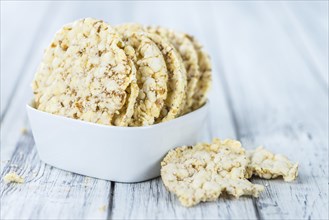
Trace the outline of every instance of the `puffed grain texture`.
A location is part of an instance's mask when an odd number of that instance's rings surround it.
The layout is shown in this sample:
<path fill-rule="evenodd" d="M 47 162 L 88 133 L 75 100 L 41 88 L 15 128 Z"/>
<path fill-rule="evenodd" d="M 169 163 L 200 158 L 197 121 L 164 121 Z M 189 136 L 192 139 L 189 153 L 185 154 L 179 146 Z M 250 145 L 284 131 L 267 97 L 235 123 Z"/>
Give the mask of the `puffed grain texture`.
<path fill-rule="evenodd" d="M 185 105 L 186 93 L 187 83 L 186 70 L 180 55 L 174 47 L 170 42 L 159 35 L 158 34 L 148 33 L 148 37 L 156 44 L 161 51 L 165 60 L 168 71 L 168 91 L 167 98 L 164 105 L 162 109 L 159 118 L 155 121 L 159 122 L 163 122 L 171 120 L 181 115 L 184 109 Z"/>
<path fill-rule="evenodd" d="M 159 117 L 161 109 L 163 108 L 164 102 L 167 96 L 167 90 L 168 74 L 166 64 L 161 52 L 153 41 L 148 38 L 146 33 L 142 31 L 140 26 L 136 24 L 124 24 L 116 27 L 119 33 L 122 34 L 124 41 L 134 49 L 131 52 L 130 57 L 135 63 L 137 70 L 137 80 L 139 88 L 139 95 L 138 95 L 132 120 L 129 126 L 142 126 L 154 124 L 155 118 Z"/>
<path fill-rule="evenodd" d="M 211 144 L 205 143 L 200 143 L 194 146 L 183 146 L 170 151 L 166 156 L 161 163 L 161 176 L 164 184 L 167 189 L 177 195 L 180 202 L 185 206 L 192 206 L 202 202 L 215 200 L 224 192 L 237 197 L 244 195 L 251 195 L 257 197 L 264 188 L 260 185 L 255 185 L 245 179 L 246 171 L 249 161 L 240 142 L 232 140 L 226 140 L 214 139 Z"/>
<path fill-rule="evenodd" d="M 109 125 L 113 123 L 114 115 L 122 113 L 120 111 L 127 101 L 127 96 L 126 89 L 136 78 L 130 65 L 124 50 L 125 46 L 119 35 L 111 26 L 100 20 L 90 18 L 86 18 L 64 26 L 56 34 L 50 45 L 45 51 L 43 59 L 36 73 L 32 86 L 35 96 L 36 107 L 40 110 L 47 112 L 81 120 Z"/>
<path fill-rule="evenodd" d="M 206 102 L 207 98 L 207 94 L 209 91 L 211 87 L 212 81 L 212 66 L 210 57 L 202 47 L 202 46 L 194 37 L 190 36 L 189 37 L 192 42 L 193 42 L 195 50 L 197 51 L 198 56 L 198 60 L 200 75 L 199 79 L 197 84 L 195 93 L 193 95 L 193 99 L 191 109 L 188 110 L 191 111 L 198 109 Z"/>
<path fill-rule="evenodd" d="M 6 174 L 3 179 L 5 182 L 6 183 L 24 183 L 24 178 L 20 176 L 14 172 L 10 172 Z"/>
<path fill-rule="evenodd" d="M 255 175 L 266 179 L 270 179 L 282 176 L 285 181 L 292 181 L 296 179 L 298 175 L 298 163 L 293 163 L 286 157 L 280 154 L 274 154 L 267 150 L 262 147 L 259 147 L 254 150 L 247 151 L 247 155 L 250 161 L 247 171 L 247 178 L 249 178 L 253 175 Z"/>
<path fill-rule="evenodd" d="M 133 119 L 132 118 L 133 115 L 135 110 L 135 106 L 139 92 L 140 91 L 137 83 L 137 79 L 135 77 L 131 82 L 130 86 L 126 89 L 127 97 L 126 101 L 123 107 L 120 109 L 118 114 L 116 113 L 113 120 L 114 122 L 113 124 L 117 126 L 127 126 L 131 123 Z M 131 67 L 132 72 L 132 76 L 136 76 L 136 70 L 134 62 L 131 60 L 127 61 Z M 125 51 L 126 51 L 129 46 L 125 46 Z"/>
<path fill-rule="evenodd" d="M 193 43 L 187 34 L 177 31 L 171 30 L 166 28 L 158 27 L 149 27 L 148 30 L 153 33 L 156 33 L 165 38 L 174 46 L 181 56 L 186 70 L 187 77 L 186 100 L 184 109 L 182 113 L 184 114 L 190 112 L 193 102 L 193 98 L 197 85 L 198 80 L 200 77 L 201 72 L 199 70 L 198 55 Z"/>
<path fill-rule="evenodd" d="M 139 24 L 126 24 L 123 28 L 130 31 L 138 32 L 142 32 L 146 33 L 146 36 L 154 42 L 161 52 L 165 61 L 168 73 L 167 92 L 167 97 L 161 110 L 160 114 L 158 118 L 156 118 L 156 123 L 168 121 L 180 116 L 184 109 L 186 100 L 186 95 L 187 81 L 186 70 L 182 58 L 173 45 L 166 39 L 155 33 L 148 32 L 147 28 Z"/>

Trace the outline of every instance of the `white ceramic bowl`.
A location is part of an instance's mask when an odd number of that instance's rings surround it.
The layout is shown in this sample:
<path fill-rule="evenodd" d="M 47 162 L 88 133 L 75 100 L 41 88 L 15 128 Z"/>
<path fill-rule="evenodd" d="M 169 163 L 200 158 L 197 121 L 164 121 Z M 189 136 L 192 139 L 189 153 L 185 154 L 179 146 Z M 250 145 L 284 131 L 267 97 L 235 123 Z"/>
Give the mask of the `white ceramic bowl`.
<path fill-rule="evenodd" d="M 91 123 L 64 117 L 40 111 L 34 108 L 30 105 L 27 105 L 27 111 L 39 156 L 44 162 L 59 168 L 80 174 L 107 180 L 122 182 L 137 182 L 147 180 L 156 177 L 160 175 L 160 163 L 162 159 L 170 149 L 178 146 L 194 144 L 200 140 L 206 121 L 207 111 L 209 103 L 206 103 L 203 107 L 193 112 L 170 121 L 150 126 L 140 127 L 124 127 L 110 126 Z"/>

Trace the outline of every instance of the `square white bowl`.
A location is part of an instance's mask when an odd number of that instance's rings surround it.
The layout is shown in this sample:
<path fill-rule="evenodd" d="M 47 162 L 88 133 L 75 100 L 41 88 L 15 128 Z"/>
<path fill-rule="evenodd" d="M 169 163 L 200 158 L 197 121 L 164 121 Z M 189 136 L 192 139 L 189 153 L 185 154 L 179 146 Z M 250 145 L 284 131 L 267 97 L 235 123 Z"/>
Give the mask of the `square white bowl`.
<path fill-rule="evenodd" d="M 112 181 L 125 182 L 139 182 L 154 178 L 160 175 L 160 162 L 169 150 L 178 146 L 191 145 L 201 141 L 202 136 L 205 126 L 209 103 L 209 102 L 197 110 L 167 122 L 141 127 L 123 127 L 102 125 L 69 118 L 40 111 L 27 104 L 27 111 L 38 153 L 42 161 L 55 167 L 65 170 L 84 175 Z"/>

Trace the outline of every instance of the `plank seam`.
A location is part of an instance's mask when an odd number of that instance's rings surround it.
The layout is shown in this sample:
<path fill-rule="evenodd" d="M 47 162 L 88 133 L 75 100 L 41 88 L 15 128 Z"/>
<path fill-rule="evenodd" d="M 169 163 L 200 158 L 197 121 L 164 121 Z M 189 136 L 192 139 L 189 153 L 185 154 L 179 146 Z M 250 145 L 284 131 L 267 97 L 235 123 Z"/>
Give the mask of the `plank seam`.
<path fill-rule="evenodd" d="M 241 138 L 241 132 L 239 128 L 238 121 L 236 116 L 236 112 L 234 109 L 233 103 L 231 98 L 232 96 L 230 92 L 228 83 L 224 73 L 225 72 L 223 69 L 218 67 L 222 65 L 216 65 L 216 69 L 217 68 L 219 72 L 218 77 L 219 81 L 219 85 L 221 85 L 223 89 L 222 89 L 224 96 L 224 100 L 227 104 L 229 112 L 230 117 L 233 123 L 234 134 L 235 133 L 236 134 L 236 138 L 239 139 Z M 252 198 L 252 202 L 255 214 L 257 219 L 261 219 L 260 213 L 256 202 L 255 198 Z M 219 39 L 219 35 L 217 29 L 214 29 L 214 35 Z M 216 41 L 217 47 L 218 48 L 220 48 L 219 41 Z M 211 14 L 214 20 L 216 20 L 213 12 Z M 219 49 L 215 51 L 218 54 Z"/>
<path fill-rule="evenodd" d="M 6 163 L 2 170 L 1 174 L 1 178 L 5 176 L 8 173 L 12 171 L 17 173 L 21 175 L 21 171 L 24 170 L 24 167 L 17 167 L 17 164 L 14 162 L 19 162 L 17 161 L 22 159 L 16 158 L 19 154 L 22 143 L 29 143 L 29 146 L 34 144 L 33 137 L 30 135 L 21 135 L 19 139 L 15 146 L 15 149 L 13 155 L 10 160 Z M 7 186 L 6 184 L 7 187 L 1 187 L 0 196 L 1 199 L 5 196 L 7 188 L 11 189 L 11 186 L 9 185 Z"/>
<path fill-rule="evenodd" d="M 233 126 L 235 134 L 236 134 L 236 138 L 239 140 L 241 137 L 240 129 L 239 128 L 237 119 L 232 100 L 229 98 L 231 97 L 228 84 L 224 74 L 219 74 L 220 82 L 218 82 L 222 85 L 224 94 L 225 102 L 226 102 L 229 109 L 229 113 L 231 118 L 233 122 Z M 252 198 L 252 200 L 255 212 L 257 219 L 262 219 L 257 205 L 256 200 L 255 198 Z M 219 71 L 223 73 L 225 71 Z"/>
<path fill-rule="evenodd" d="M 233 124 L 234 133 L 236 134 L 236 138 L 239 140 L 241 137 L 242 136 L 238 125 L 238 121 L 236 116 L 236 112 L 234 109 L 233 103 L 230 97 L 232 97 L 230 92 L 226 77 L 224 75 L 224 70 L 216 65 L 216 69 L 217 68 L 221 70 L 219 72 L 223 74 L 218 74 L 219 76 L 219 84 L 222 86 L 223 90 L 222 90 L 224 95 L 225 101 L 227 104 L 229 110 L 229 114 Z M 257 205 L 256 200 L 255 198 L 252 198 L 252 202 L 255 212 L 256 218 L 258 219 L 262 219 Z M 218 34 L 216 31 L 216 35 L 218 38 Z"/>
<path fill-rule="evenodd" d="M 115 182 L 113 182 L 111 181 L 110 193 L 109 194 L 109 199 L 108 212 L 107 219 L 112 219 L 113 215 L 113 209 L 114 205 L 113 207 L 114 198 Z"/>

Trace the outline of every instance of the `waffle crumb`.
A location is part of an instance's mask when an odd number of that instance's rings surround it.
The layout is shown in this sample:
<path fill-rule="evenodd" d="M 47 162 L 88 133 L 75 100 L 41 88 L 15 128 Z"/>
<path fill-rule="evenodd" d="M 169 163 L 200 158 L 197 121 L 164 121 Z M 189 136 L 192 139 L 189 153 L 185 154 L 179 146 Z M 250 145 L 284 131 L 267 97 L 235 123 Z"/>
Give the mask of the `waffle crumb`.
<path fill-rule="evenodd" d="M 102 212 L 105 212 L 107 207 L 106 205 L 102 205 L 101 208 L 100 206 L 98 210 Z"/>
<path fill-rule="evenodd" d="M 24 183 L 24 178 L 20 176 L 14 172 L 10 172 L 8 173 L 3 177 L 5 178 L 3 178 L 6 183 L 20 183 L 20 184 Z"/>
<path fill-rule="evenodd" d="M 24 135 L 28 133 L 28 129 L 26 127 L 22 127 L 20 131 L 21 131 L 21 134 L 25 134 Z"/>

